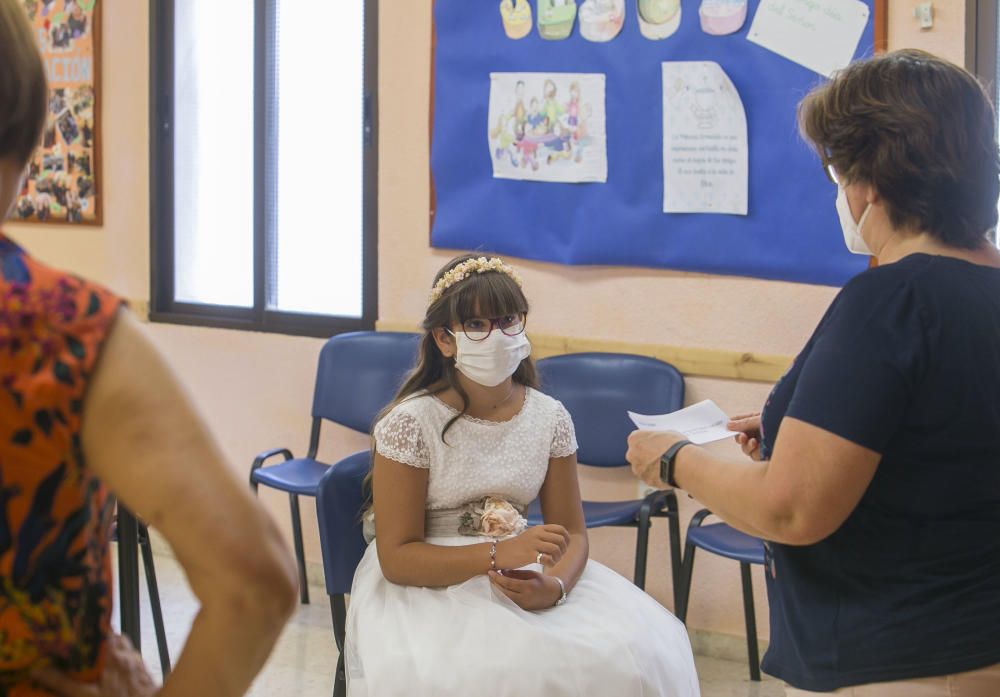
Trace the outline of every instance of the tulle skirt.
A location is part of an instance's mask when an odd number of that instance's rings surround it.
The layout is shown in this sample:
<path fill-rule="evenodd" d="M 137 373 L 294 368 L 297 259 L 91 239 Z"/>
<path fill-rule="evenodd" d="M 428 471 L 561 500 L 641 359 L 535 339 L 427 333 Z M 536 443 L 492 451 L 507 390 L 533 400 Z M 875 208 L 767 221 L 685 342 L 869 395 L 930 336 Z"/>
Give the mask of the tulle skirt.
<path fill-rule="evenodd" d="M 609 697 L 698 697 L 699 688 L 689 640 L 684 625 L 651 597 L 602 564 L 590 560 L 565 604 L 538 612 L 524 611 L 493 587 L 485 575 L 445 589 L 400 586 L 384 580 L 373 542 L 357 569 L 349 606 L 345 655 L 349 697 L 433 697 L 479 695 L 494 697 Z M 429 538 L 433 544 L 456 546 L 481 541 L 471 537 Z"/>

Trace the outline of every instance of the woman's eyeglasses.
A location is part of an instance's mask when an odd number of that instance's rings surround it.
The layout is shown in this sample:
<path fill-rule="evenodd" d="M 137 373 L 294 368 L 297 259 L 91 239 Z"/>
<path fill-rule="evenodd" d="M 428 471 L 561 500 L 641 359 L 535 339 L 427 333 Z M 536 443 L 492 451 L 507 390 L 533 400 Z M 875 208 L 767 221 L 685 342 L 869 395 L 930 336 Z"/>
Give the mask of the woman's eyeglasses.
<path fill-rule="evenodd" d="M 517 313 L 494 318 L 470 318 L 461 322 L 463 333 L 472 341 L 485 341 L 496 327 L 506 336 L 516 336 L 524 332 L 526 327 L 526 313 Z"/>

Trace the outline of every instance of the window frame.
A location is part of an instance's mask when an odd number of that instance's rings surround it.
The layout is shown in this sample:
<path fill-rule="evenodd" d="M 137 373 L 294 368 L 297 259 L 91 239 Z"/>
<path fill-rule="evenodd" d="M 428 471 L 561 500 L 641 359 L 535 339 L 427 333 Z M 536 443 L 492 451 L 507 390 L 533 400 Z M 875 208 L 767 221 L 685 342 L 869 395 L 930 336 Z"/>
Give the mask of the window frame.
<path fill-rule="evenodd" d="M 966 0 L 966 49 L 965 54 L 966 68 L 978 77 L 986 87 L 994 108 L 998 108 L 997 100 L 998 80 L 998 62 L 1000 62 L 1000 29 L 998 25 L 1000 18 L 996 0 Z M 1000 245 L 1000 236 L 996 227 L 992 232 L 991 239 L 995 245 Z"/>
<path fill-rule="evenodd" d="M 150 320 L 155 322 L 320 337 L 351 331 L 374 329 L 378 309 L 377 246 L 378 212 L 378 0 L 364 0 L 364 92 L 359 107 L 363 109 L 362 216 L 362 314 L 361 318 L 297 313 L 267 308 L 276 294 L 277 269 L 266 268 L 267 251 L 277 244 L 277 210 L 267 207 L 266 201 L 277 201 L 277 120 L 270 107 L 276 94 L 277 0 L 254 0 L 254 179 L 253 254 L 254 304 L 249 308 L 182 302 L 175 300 L 173 87 L 174 83 L 174 0 L 150 0 L 150 271 Z"/>
<path fill-rule="evenodd" d="M 988 88 L 992 100 L 996 100 L 998 52 L 1000 48 L 998 41 L 998 9 L 995 0 L 966 0 L 966 68 L 978 76 Z"/>

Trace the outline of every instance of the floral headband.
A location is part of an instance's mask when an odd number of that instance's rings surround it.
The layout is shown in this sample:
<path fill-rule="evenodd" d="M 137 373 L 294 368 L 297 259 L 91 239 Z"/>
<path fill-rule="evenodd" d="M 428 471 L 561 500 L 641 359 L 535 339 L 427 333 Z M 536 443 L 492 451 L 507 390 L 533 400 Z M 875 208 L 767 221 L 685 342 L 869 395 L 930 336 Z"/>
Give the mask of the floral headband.
<path fill-rule="evenodd" d="M 515 281 L 519 287 L 523 284 L 521 279 L 512 267 L 504 263 L 502 259 L 495 257 L 488 259 L 484 257 L 479 257 L 462 262 L 444 274 L 433 287 L 430 297 L 430 304 L 437 302 L 450 287 L 470 277 L 475 273 L 497 272 L 505 274 Z"/>

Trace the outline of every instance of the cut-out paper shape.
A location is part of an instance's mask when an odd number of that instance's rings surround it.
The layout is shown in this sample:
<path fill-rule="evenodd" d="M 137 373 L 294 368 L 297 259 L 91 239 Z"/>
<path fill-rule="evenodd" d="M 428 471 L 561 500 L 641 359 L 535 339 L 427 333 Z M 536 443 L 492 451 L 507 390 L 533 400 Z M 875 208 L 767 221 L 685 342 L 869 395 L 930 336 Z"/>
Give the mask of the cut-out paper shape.
<path fill-rule="evenodd" d="M 748 211 L 748 188 L 749 168 L 747 124 L 743 101 L 729 77 L 716 62 L 666 62 L 662 64 L 663 94 L 663 119 L 664 213 L 721 213 L 746 215 Z"/>
<path fill-rule="evenodd" d="M 869 6 L 861 0 L 761 0 L 747 37 L 751 41 L 786 58 L 827 77 L 848 65 L 853 58 L 871 14 Z"/>
<path fill-rule="evenodd" d="M 641 34 L 646 38 L 652 40 L 662 40 L 674 34 L 680 26 L 682 15 L 680 0 L 637 0 L 637 8 L 640 30 Z"/>
<path fill-rule="evenodd" d="M 542 38 L 550 40 L 560 40 L 568 38 L 572 32 L 577 10 L 576 0 L 538 0 L 538 14 L 537 21 L 539 34 Z"/>
<path fill-rule="evenodd" d="M 508 37 L 515 40 L 523 38 L 529 34 L 532 28 L 532 12 L 528 0 L 500 0 L 500 11 L 505 32 Z"/>
<path fill-rule="evenodd" d="M 586 0 L 579 8 L 580 33 L 586 40 L 594 42 L 606 42 L 615 38 L 621 32 L 625 19 L 625 0 Z"/>
<path fill-rule="evenodd" d="M 571 73 L 492 73 L 488 117 L 489 148 L 495 178 L 567 183 L 602 182 L 607 181 L 607 164 L 605 116 L 605 76 L 601 74 Z"/>
<path fill-rule="evenodd" d="M 740 30 L 746 20 L 747 12 L 747 0 L 702 0 L 699 12 L 702 30 L 707 34 L 720 36 L 734 33 Z"/>

